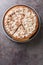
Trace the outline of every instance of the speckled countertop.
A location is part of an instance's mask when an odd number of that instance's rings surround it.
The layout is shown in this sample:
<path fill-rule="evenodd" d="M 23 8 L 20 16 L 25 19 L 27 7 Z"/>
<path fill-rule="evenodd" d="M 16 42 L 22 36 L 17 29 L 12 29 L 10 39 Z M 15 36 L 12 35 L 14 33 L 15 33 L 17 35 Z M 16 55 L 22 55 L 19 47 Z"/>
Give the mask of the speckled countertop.
<path fill-rule="evenodd" d="M 43 0 L 0 0 L 0 65 L 43 65 Z M 42 26 L 41 24 L 41 29 L 39 33 L 36 37 L 37 38 L 33 39 L 30 43 L 29 41 L 27 45 L 27 43 L 25 44 L 18 44 L 14 42 L 13 42 L 6 37 L 4 33 L 4 31 L 2 25 L 2 19 L 4 14 L 7 9 L 14 5 L 16 5 L 17 4 L 24 4 L 30 6 L 31 6 L 36 9 L 36 10 L 40 16 L 41 18 Z"/>

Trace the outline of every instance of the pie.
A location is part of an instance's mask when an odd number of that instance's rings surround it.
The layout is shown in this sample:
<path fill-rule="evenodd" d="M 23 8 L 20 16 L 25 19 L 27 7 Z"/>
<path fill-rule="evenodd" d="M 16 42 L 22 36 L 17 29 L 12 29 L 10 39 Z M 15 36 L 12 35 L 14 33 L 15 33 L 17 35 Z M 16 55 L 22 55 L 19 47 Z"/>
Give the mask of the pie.
<path fill-rule="evenodd" d="M 35 11 L 31 8 L 27 6 L 23 5 L 18 5 L 11 7 L 5 14 L 3 20 L 3 24 L 5 32 L 14 40 L 21 42 L 28 40 L 32 37 L 34 36 L 38 29 L 39 25 L 38 21 L 39 23 L 38 16 Z"/>

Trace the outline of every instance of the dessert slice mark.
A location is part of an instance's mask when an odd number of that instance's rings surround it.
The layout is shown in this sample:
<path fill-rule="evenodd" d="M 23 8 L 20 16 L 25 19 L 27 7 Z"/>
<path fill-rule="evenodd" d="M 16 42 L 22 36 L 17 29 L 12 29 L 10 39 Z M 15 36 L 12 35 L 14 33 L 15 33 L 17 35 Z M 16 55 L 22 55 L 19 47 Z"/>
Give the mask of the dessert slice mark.
<path fill-rule="evenodd" d="M 26 32 L 21 24 L 19 27 L 13 35 L 14 37 L 23 38 L 24 38 L 24 37 L 26 33 Z"/>
<path fill-rule="evenodd" d="M 21 23 L 16 29 L 12 35 L 16 32 L 21 25 Z"/>

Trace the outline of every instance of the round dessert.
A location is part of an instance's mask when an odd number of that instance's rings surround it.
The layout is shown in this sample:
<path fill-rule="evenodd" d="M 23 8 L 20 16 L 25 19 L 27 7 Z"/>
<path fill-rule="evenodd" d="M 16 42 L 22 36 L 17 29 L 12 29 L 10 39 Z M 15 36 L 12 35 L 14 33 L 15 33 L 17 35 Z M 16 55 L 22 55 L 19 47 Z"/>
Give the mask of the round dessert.
<path fill-rule="evenodd" d="M 33 35 L 37 32 L 38 28 L 38 17 L 35 11 L 31 8 L 27 6 L 23 5 L 18 5 L 11 7 L 5 14 L 3 20 L 3 24 L 5 32 L 10 36 L 13 40 L 21 42 L 28 40 L 33 36 L 35 36 Z"/>

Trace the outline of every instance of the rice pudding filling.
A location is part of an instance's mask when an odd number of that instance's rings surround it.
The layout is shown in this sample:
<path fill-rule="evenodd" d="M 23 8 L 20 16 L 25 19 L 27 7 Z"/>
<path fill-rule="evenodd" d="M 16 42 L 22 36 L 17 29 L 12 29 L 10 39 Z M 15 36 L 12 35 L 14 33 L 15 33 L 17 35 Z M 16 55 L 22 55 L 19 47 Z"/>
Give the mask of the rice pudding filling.
<path fill-rule="evenodd" d="M 7 11 L 7 12 L 4 18 L 4 27 L 6 31 L 9 35 L 10 36 L 15 40 L 15 39 L 20 41 L 22 39 L 26 40 L 30 38 L 33 34 L 34 36 L 35 31 L 36 32 L 38 28 L 38 18 L 35 12 L 30 8 L 26 6 L 15 6 L 13 7 Z M 26 39 L 26 38 L 27 38 L 27 39 Z"/>

